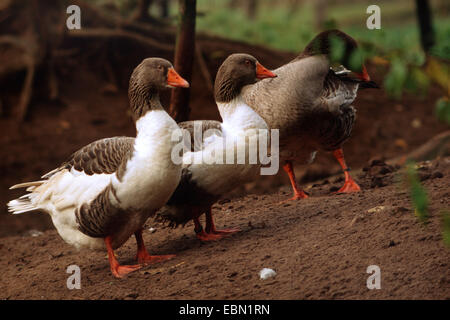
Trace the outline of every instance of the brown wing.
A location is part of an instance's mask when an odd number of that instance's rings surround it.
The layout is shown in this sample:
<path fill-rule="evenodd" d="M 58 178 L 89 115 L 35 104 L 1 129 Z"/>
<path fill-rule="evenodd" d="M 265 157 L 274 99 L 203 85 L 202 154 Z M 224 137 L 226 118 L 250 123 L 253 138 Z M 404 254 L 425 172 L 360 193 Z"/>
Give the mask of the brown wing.
<path fill-rule="evenodd" d="M 125 168 L 126 160 L 128 160 L 132 155 L 134 143 L 134 138 L 130 137 L 114 137 L 112 138 L 107 138 L 95 141 L 72 154 L 60 167 L 42 176 L 44 179 L 49 178 L 56 173 L 65 169 L 75 169 L 83 172 L 88 175 L 99 174 L 105 173 L 110 174 L 117 171 L 119 179 Z"/>
<path fill-rule="evenodd" d="M 344 75 L 337 74 L 332 70 L 330 69 L 324 81 L 323 90 L 323 95 L 322 93 L 323 100 L 327 105 L 324 109 L 332 112 L 337 111 L 342 107 L 350 106 L 355 99 L 357 95 L 357 91 L 359 86 L 359 83 L 348 78 Z"/>

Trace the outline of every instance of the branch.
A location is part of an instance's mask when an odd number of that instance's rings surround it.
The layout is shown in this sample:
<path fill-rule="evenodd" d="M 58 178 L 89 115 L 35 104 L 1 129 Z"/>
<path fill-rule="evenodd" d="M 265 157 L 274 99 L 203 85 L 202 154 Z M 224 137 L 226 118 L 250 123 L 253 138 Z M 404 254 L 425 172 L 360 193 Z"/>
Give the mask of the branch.
<path fill-rule="evenodd" d="M 419 147 L 413 151 L 408 154 L 386 161 L 387 163 L 392 165 L 397 164 L 402 165 L 408 160 L 418 161 L 422 161 L 434 159 L 439 156 L 445 156 L 449 155 L 450 137 L 450 129 L 435 136 Z"/>
<path fill-rule="evenodd" d="M 82 0 L 74 0 L 73 3 L 78 5 L 82 8 L 87 8 L 97 19 L 106 23 L 113 26 L 119 27 L 123 29 L 128 29 L 138 31 L 142 33 L 149 35 L 159 34 L 167 36 L 175 36 L 176 32 L 176 28 L 174 27 L 167 26 L 163 28 L 154 27 L 154 26 L 130 19 L 127 19 L 117 14 L 112 13 L 104 14 L 104 12 L 97 8 Z"/>
<path fill-rule="evenodd" d="M 17 107 L 16 116 L 19 122 L 22 122 L 25 117 L 27 113 L 28 106 L 31 99 L 34 78 L 35 72 L 35 64 L 33 59 L 29 58 L 27 62 L 28 66 L 26 76 L 24 81 L 20 98 L 19 103 Z"/>
<path fill-rule="evenodd" d="M 67 34 L 69 37 L 78 38 L 123 38 L 131 40 L 141 44 L 145 46 L 148 46 L 162 50 L 169 51 L 174 51 L 174 45 L 164 44 L 155 40 L 132 32 L 126 31 L 119 29 L 95 28 L 85 28 L 78 30 L 70 30 Z"/>

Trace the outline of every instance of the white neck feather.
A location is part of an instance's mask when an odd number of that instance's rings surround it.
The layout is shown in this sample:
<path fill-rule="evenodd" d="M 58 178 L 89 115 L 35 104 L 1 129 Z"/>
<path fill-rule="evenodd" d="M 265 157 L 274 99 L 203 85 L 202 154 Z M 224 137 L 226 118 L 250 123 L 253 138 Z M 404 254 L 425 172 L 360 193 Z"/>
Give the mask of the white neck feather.
<path fill-rule="evenodd" d="M 127 207 L 144 208 L 150 206 L 158 208 L 166 202 L 176 187 L 179 181 L 181 172 L 181 166 L 173 163 L 171 159 L 171 152 L 176 142 L 171 139 L 173 131 L 179 129 L 175 121 L 162 109 L 160 110 L 150 110 L 146 114 L 136 121 L 137 134 L 134 145 L 134 151 L 132 157 L 128 161 L 124 176 L 120 182 L 116 181 L 115 187 L 117 192 L 117 196 L 121 201 L 121 206 L 125 208 Z"/>
<path fill-rule="evenodd" d="M 217 103 L 219 111 L 223 121 L 223 126 L 229 130 L 244 131 L 250 129 L 269 129 L 266 123 L 252 108 L 248 106 L 240 96 L 229 102 L 225 103 Z"/>
<path fill-rule="evenodd" d="M 136 125 L 137 133 L 135 141 L 135 146 L 136 155 L 146 157 L 155 152 L 159 153 L 167 151 L 169 155 L 172 147 L 171 136 L 173 131 L 179 128 L 176 123 L 167 113 L 164 109 L 159 110 L 149 110 L 146 114 L 136 121 Z"/>

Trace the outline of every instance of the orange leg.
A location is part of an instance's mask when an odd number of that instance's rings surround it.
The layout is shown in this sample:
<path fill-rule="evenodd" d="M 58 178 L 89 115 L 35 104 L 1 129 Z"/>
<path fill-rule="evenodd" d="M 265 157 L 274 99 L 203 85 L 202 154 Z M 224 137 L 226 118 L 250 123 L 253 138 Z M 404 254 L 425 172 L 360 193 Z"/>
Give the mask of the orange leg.
<path fill-rule="evenodd" d="M 212 216 L 211 207 L 210 207 L 206 213 L 206 225 L 205 229 L 208 234 L 225 235 L 237 232 L 241 231 L 240 230 L 236 228 L 217 230 L 215 226 L 214 221 Z"/>
<path fill-rule="evenodd" d="M 156 263 L 173 258 L 176 255 L 159 255 L 153 256 L 149 254 L 145 246 L 142 235 L 142 229 L 139 229 L 141 230 L 135 232 L 135 236 L 137 244 L 138 249 L 137 253 L 136 258 L 140 264 L 151 264 Z"/>
<path fill-rule="evenodd" d="M 308 198 L 308 196 L 303 190 L 299 189 L 296 182 L 295 175 L 293 170 L 292 163 L 291 161 L 286 161 L 285 166 L 284 164 L 283 168 L 288 175 L 290 179 L 291 185 L 294 192 L 294 196 L 288 200 L 296 200 L 306 198 Z"/>
<path fill-rule="evenodd" d="M 199 208 L 193 206 L 192 210 L 192 214 L 195 227 L 194 230 L 198 239 L 202 241 L 213 241 L 218 240 L 222 238 L 222 235 L 213 233 L 214 232 L 205 232 L 200 222 L 199 218 L 201 214 Z M 211 230 L 210 226 L 207 220 L 207 226 L 208 230 Z"/>
<path fill-rule="evenodd" d="M 345 181 L 344 186 L 337 191 L 337 193 L 344 193 L 357 192 L 361 190 L 359 186 L 353 179 L 350 175 L 349 173 L 350 169 L 347 166 L 345 161 L 343 152 L 342 148 L 341 148 L 334 151 L 333 152 L 334 157 L 335 157 L 340 164 L 344 172 L 345 176 Z"/>
<path fill-rule="evenodd" d="M 117 278 L 121 278 L 125 275 L 138 269 L 142 266 L 138 265 L 120 265 L 116 258 L 111 244 L 112 240 L 110 236 L 109 236 L 105 238 L 105 242 L 108 254 L 108 257 L 112 274 Z"/>
<path fill-rule="evenodd" d="M 198 216 L 194 218 L 193 219 L 195 227 L 194 231 L 196 232 L 196 236 L 199 240 L 204 241 L 213 241 L 218 240 L 222 238 L 222 236 L 210 233 L 206 233 L 201 224 L 199 220 L 199 217 Z"/>

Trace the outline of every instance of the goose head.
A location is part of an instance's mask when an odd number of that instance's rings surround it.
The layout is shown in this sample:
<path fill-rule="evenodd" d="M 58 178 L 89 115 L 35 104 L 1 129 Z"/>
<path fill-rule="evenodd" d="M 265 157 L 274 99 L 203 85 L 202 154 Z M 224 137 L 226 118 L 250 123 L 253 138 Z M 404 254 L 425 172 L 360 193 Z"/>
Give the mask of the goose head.
<path fill-rule="evenodd" d="M 190 84 L 177 73 L 170 62 L 161 58 L 146 58 L 134 70 L 130 79 L 128 92 L 131 108 L 136 119 L 146 113 L 146 111 L 157 108 L 161 108 L 159 100 L 159 91 L 165 90 L 169 88 L 179 87 L 184 88 L 188 88 Z"/>
<path fill-rule="evenodd" d="M 239 53 L 230 55 L 222 64 L 218 70 L 215 82 L 214 91 L 216 102 L 229 102 L 239 96 L 243 87 L 249 85 L 256 83 L 259 79 L 272 78 L 278 76 L 263 66 L 251 55 Z"/>
<path fill-rule="evenodd" d="M 347 68 L 351 68 L 354 77 L 364 82 L 370 82 L 370 77 L 367 72 L 366 68 L 363 63 L 362 57 L 358 55 L 358 46 L 356 41 L 352 37 L 341 31 L 335 29 L 322 32 L 315 37 L 305 48 L 299 57 L 300 58 L 322 54 L 327 56 L 330 62 L 340 64 Z"/>

